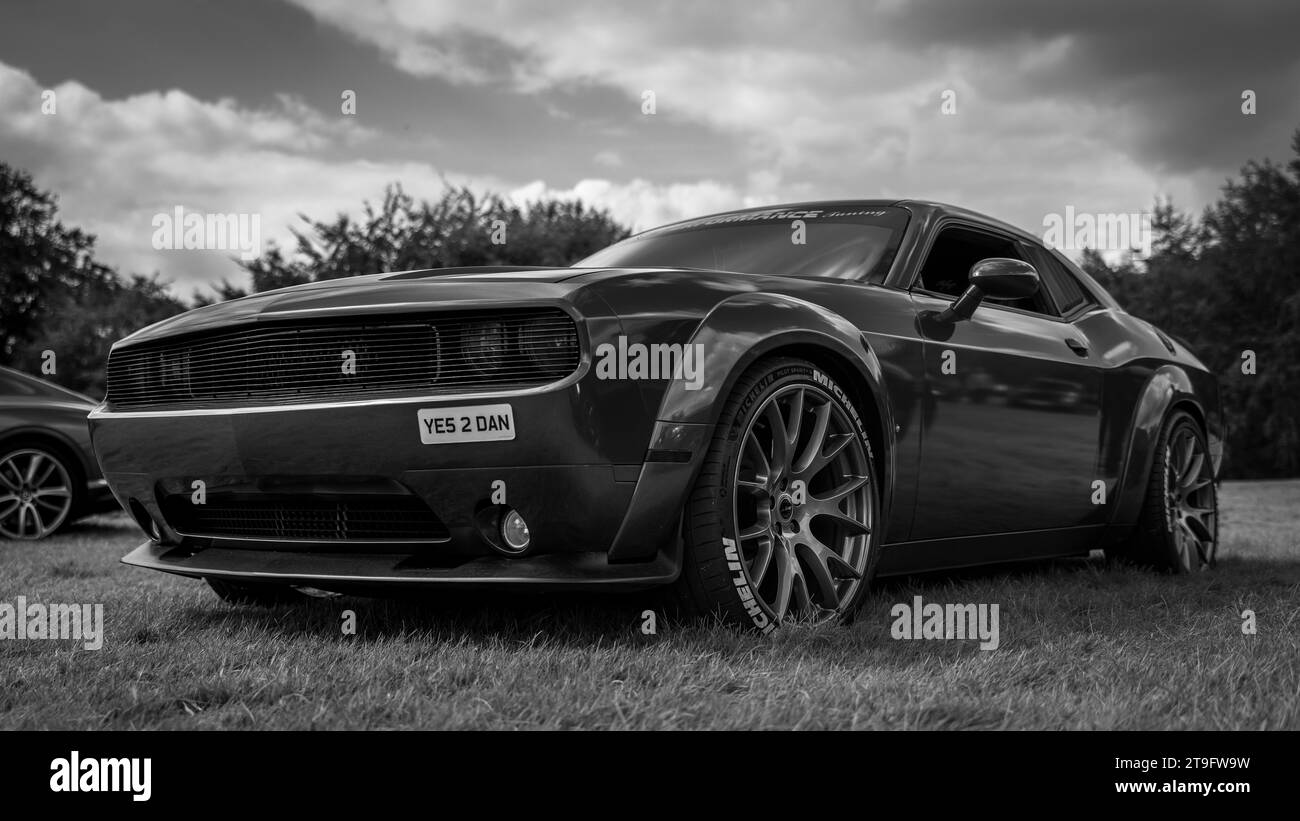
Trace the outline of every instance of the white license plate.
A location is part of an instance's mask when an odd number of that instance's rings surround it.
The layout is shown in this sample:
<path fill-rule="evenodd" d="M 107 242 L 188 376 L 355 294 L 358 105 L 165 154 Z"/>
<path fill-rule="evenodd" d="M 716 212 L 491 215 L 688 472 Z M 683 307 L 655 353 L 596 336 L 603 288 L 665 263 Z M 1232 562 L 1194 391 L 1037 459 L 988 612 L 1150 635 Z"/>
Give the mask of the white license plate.
<path fill-rule="evenodd" d="M 445 444 L 488 441 L 513 440 L 515 436 L 515 428 L 512 406 L 508 404 L 495 404 L 418 410 L 420 439 L 423 444 Z"/>

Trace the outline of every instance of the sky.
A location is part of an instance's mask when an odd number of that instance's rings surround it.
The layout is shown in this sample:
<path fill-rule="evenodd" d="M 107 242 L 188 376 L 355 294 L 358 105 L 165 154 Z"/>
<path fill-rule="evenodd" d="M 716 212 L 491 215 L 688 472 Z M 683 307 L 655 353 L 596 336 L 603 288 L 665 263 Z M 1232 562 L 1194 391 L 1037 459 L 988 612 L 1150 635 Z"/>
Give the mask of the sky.
<path fill-rule="evenodd" d="M 123 273 L 160 274 L 182 296 L 221 281 L 246 282 L 235 251 L 157 249 L 157 215 L 183 212 L 258 215 L 262 243 L 290 241 L 289 227 L 360 209 L 396 181 L 416 198 L 433 198 L 450 182 L 525 202 L 544 196 L 582 199 L 637 229 L 738 207 L 830 198 L 930 198 L 980 210 L 1042 235 L 1046 214 L 1147 212 L 1158 196 L 1199 212 L 1248 159 L 1287 159 L 1300 118 L 1300 2 L 1094 0 L 1090 3 L 762 0 L 601 2 L 573 0 L 444 2 L 329 0 L 112 1 L 4 0 L 0 41 L 0 160 L 22 168 L 58 197 L 63 220 L 97 235 L 97 256 Z M 345 91 L 354 94 L 355 112 L 345 112 Z M 1253 92 L 1253 114 L 1243 110 L 1245 92 Z"/>

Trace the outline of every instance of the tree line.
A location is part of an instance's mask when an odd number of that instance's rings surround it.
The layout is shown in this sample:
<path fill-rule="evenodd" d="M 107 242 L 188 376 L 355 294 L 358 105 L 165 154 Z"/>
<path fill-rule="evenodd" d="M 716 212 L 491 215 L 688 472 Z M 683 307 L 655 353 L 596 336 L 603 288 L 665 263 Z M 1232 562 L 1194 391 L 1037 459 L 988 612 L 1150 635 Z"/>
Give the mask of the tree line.
<path fill-rule="evenodd" d="M 343 213 L 329 220 L 302 219 L 289 249 L 272 244 L 258 259 L 240 263 L 248 273 L 249 287 L 222 281 L 209 293 L 195 292 L 188 301 L 174 295 L 159 275 L 121 274 L 94 258 L 94 237 L 59 220 L 55 195 L 39 189 L 27 173 L 0 162 L 0 364 L 40 374 L 46 350 L 56 352 L 57 369 L 46 378 L 96 397 L 103 395 L 105 358 L 110 344 L 138 328 L 192 307 L 297 284 L 381 271 L 484 265 L 565 266 L 629 234 L 606 212 L 572 201 L 546 199 L 521 207 L 496 196 L 449 184 L 437 200 L 418 201 L 393 184 L 378 203 L 366 202 L 358 218 Z M 1229 425 L 1227 474 L 1238 478 L 1300 476 L 1300 204 L 1300 130 L 1292 140 L 1293 157 L 1286 163 L 1250 160 L 1199 217 L 1179 211 L 1168 202 L 1156 203 L 1152 223 L 1154 237 L 1149 257 L 1108 262 L 1094 251 L 1084 251 L 1081 264 L 1129 310 L 1184 341 L 1220 378 Z"/>
<path fill-rule="evenodd" d="M 1300 130 L 1292 138 L 1292 157 L 1284 164 L 1269 160 L 1248 162 L 1198 218 L 1181 212 L 1165 201 L 1154 208 L 1152 252 L 1143 265 L 1130 258 L 1110 265 L 1093 251 L 1085 252 L 1081 264 L 1132 314 L 1148 320 L 1183 341 L 1219 378 L 1229 430 L 1226 469 L 1228 476 L 1263 478 L 1300 475 Z"/>

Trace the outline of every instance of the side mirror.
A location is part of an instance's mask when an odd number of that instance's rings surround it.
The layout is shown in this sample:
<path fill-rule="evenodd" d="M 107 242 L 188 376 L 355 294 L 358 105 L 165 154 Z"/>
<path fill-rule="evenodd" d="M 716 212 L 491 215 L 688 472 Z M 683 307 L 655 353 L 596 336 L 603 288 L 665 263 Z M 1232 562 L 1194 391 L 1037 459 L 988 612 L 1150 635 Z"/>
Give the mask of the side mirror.
<path fill-rule="evenodd" d="M 1033 295 L 1040 286 L 1040 278 L 1035 268 L 1027 262 L 1006 258 L 986 258 L 973 265 L 969 273 L 969 287 L 961 296 L 935 318 L 937 322 L 949 323 L 970 318 L 985 296 L 997 299 L 1018 299 Z"/>

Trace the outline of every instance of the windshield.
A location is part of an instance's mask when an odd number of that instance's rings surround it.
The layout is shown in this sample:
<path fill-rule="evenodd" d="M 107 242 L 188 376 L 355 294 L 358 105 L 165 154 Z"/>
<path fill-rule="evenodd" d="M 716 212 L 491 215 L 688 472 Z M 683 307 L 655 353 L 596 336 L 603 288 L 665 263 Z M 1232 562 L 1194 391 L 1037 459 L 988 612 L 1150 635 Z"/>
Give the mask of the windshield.
<path fill-rule="evenodd" d="M 765 275 L 835 278 L 859 278 L 872 282 L 882 282 L 897 250 L 909 213 L 895 206 L 833 209 L 768 209 L 715 216 L 655 229 L 624 240 L 576 263 L 574 267 L 664 267 L 695 268 Z"/>

